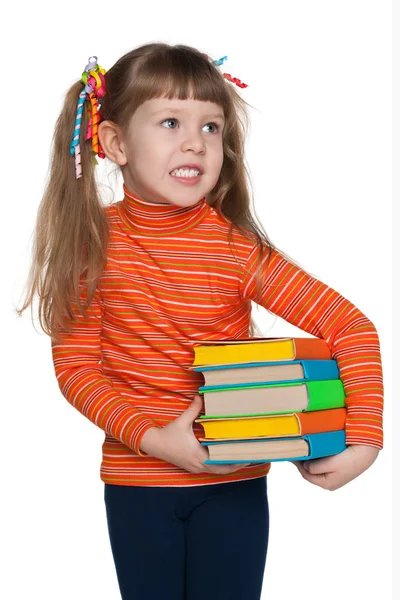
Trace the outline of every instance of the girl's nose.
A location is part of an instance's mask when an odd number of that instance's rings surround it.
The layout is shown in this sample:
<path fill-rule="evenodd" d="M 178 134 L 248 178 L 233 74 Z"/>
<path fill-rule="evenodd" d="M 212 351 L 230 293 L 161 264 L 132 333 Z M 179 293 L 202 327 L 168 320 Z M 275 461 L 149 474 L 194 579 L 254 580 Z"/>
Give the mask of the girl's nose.
<path fill-rule="evenodd" d="M 184 141 L 182 143 L 182 151 L 192 150 L 198 152 L 205 151 L 205 143 L 203 138 L 200 133 L 188 133 L 185 137 Z"/>

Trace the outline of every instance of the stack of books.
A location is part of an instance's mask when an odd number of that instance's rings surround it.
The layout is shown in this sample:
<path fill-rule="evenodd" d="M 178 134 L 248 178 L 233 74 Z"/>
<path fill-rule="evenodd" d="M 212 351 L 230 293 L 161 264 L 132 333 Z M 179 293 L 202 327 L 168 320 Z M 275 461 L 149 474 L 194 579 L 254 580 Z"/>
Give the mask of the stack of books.
<path fill-rule="evenodd" d="M 199 393 L 204 395 L 205 414 L 195 421 L 203 426 L 205 434 L 199 441 L 208 448 L 210 458 L 205 464 L 266 462 L 286 460 L 306 460 L 337 454 L 345 450 L 345 424 L 346 414 L 345 395 L 336 360 L 333 359 L 329 348 L 324 339 L 295 337 L 291 338 L 252 338 L 203 342 L 194 346 L 194 358 L 192 370 L 203 373 L 205 385 L 199 388 Z"/>

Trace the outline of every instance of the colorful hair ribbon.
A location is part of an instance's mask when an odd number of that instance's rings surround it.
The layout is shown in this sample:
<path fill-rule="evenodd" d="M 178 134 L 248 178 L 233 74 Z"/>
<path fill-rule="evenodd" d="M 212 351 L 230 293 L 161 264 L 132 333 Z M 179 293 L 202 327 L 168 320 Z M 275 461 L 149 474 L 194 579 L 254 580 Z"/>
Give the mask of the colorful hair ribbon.
<path fill-rule="evenodd" d="M 230 82 L 235 83 L 238 87 L 243 88 L 249 87 L 248 86 L 248 85 L 242 82 L 237 78 L 236 77 L 232 77 L 229 73 L 223 73 L 223 77 L 230 81 Z M 213 61 L 213 63 L 217 65 L 218 66 L 222 66 L 223 62 L 229 57 L 225 56 L 221 58 Z"/>
<path fill-rule="evenodd" d="M 98 139 L 98 125 L 101 121 L 101 115 L 99 111 L 101 107 L 102 98 L 105 93 L 105 82 L 104 75 L 106 71 L 101 66 L 97 64 L 97 56 L 91 56 L 83 72 L 80 80 L 85 86 L 79 95 L 72 141 L 70 147 L 70 154 L 75 157 L 76 180 L 80 178 L 82 174 L 80 147 L 80 133 L 83 109 L 86 102 L 89 118 L 85 140 L 92 139 L 92 148 L 94 164 L 98 164 L 95 157 L 104 158 L 105 156 Z"/>

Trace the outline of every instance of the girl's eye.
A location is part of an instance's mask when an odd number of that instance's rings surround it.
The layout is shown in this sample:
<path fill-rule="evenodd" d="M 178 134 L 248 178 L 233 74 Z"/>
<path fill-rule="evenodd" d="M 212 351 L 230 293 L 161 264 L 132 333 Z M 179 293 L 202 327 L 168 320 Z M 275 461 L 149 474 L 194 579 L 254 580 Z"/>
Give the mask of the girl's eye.
<path fill-rule="evenodd" d="M 178 120 L 174 118 L 169 118 L 165 120 L 161 123 L 161 124 L 173 122 L 178 122 Z M 213 125 L 215 128 L 215 134 L 218 130 L 219 132 L 219 125 L 213 122 L 209 122 L 211 123 L 207 123 L 206 126 L 211 125 Z M 167 126 L 167 128 L 171 128 L 169 127 Z M 174 128 L 173 126 L 172 128 Z"/>
<path fill-rule="evenodd" d="M 176 121 L 174 120 L 176 119 L 170 118 L 165 120 L 160 124 L 163 125 L 165 123 L 173 121 Z M 168 126 L 167 128 L 169 128 Z"/>
<path fill-rule="evenodd" d="M 209 125 L 213 125 L 215 128 L 215 132 L 219 131 L 219 125 L 213 122 L 209 123 L 208 122 L 207 126 Z"/>

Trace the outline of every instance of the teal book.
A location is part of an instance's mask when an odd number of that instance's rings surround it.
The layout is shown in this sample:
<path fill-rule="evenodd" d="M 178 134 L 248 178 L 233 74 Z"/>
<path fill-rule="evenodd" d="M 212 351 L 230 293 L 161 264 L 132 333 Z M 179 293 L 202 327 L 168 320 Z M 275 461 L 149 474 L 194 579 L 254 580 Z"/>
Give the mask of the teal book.
<path fill-rule="evenodd" d="M 211 386 L 213 387 L 240 384 L 262 382 L 266 383 L 308 380 L 331 380 L 339 378 L 339 372 L 336 360 L 328 360 L 304 360 L 269 362 L 252 362 L 224 365 L 226 364 L 191 367 L 192 370 L 203 374 L 205 383 L 205 387 Z"/>
<path fill-rule="evenodd" d="M 200 442 L 208 447 L 210 459 L 205 461 L 204 464 L 260 463 L 292 460 L 301 461 L 325 457 L 341 453 L 346 449 L 345 438 L 345 430 L 310 434 L 293 438 L 261 438 L 248 440 L 244 439 L 233 442 L 226 441 Z"/>

